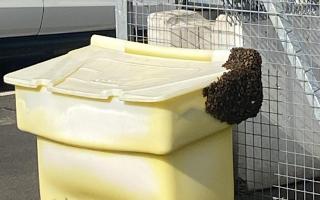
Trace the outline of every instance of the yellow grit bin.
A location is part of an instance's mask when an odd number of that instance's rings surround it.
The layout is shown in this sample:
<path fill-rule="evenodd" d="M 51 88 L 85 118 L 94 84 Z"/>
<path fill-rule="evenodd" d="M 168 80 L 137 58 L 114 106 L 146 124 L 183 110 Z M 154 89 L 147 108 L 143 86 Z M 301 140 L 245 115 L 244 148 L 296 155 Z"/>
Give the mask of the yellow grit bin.
<path fill-rule="evenodd" d="M 17 121 L 19 129 L 37 135 L 40 190 L 41 200 L 220 200 L 234 200 L 232 144 L 231 126 L 214 119 L 205 112 L 205 100 L 202 95 L 202 89 L 220 77 L 226 70 L 222 65 L 228 59 L 229 51 L 221 50 L 214 51 L 183 49 L 160 47 L 136 43 L 100 36 L 93 36 L 89 46 L 72 51 L 65 55 L 9 74 L 4 77 L 5 82 L 15 85 L 16 92 Z"/>

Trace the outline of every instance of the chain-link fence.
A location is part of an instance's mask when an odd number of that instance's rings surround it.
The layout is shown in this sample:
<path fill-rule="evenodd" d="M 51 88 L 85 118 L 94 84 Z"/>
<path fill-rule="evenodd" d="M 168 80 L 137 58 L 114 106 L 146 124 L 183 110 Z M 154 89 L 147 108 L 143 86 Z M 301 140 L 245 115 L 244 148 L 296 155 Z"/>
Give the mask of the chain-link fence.
<path fill-rule="evenodd" d="M 319 88 L 320 72 L 320 13 L 318 0 L 189 0 L 127 0 L 121 8 L 125 8 L 128 12 L 121 12 L 123 18 L 120 31 L 124 31 L 128 40 L 164 46 L 205 49 L 229 49 L 236 46 L 241 46 L 257 49 L 263 57 L 263 67 L 264 103 L 258 116 L 241 123 L 234 128 L 235 190 L 237 199 L 269 199 L 320 200 L 320 106 L 319 102 L 320 94 Z"/>

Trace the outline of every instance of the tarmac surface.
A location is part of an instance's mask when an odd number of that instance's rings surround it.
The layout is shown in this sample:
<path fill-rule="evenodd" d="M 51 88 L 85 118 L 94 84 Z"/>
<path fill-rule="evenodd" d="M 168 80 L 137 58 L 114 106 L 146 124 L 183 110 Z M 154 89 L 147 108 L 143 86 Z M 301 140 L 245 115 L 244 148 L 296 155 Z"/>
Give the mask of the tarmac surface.
<path fill-rule="evenodd" d="M 17 129 L 15 113 L 15 106 L 14 95 L 10 95 L 8 96 L 0 96 L 0 200 L 39 200 L 38 176 L 36 146 L 36 137 L 30 134 L 23 133 Z"/>

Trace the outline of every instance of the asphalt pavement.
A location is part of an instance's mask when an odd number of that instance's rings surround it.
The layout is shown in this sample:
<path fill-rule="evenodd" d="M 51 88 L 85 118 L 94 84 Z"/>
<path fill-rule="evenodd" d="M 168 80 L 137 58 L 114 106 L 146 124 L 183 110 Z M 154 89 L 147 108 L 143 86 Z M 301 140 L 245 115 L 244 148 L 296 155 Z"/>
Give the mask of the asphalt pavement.
<path fill-rule="evenodd" d="M 0 200 L 39 200 L 38 176 L 36 146 L 36 139 L 33 135 L 19 131 L 16 124 L 14 95 L 2 96 L 0 92 Z"/>

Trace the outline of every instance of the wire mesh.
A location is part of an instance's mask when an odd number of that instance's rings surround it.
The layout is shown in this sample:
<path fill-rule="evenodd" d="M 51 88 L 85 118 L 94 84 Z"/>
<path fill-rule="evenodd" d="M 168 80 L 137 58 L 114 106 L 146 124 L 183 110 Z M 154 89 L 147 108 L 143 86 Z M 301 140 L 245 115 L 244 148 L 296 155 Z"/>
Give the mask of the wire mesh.
<path fill-rule="evenodd" d="M 257 49 L 263 57 L 263 80 L 264 102 L 260 112 L 255 118 L 249 119 L 234 127 L 235 194 L 237 199 L 267 199 L 320 200 L 320 106 L 319 102 L 320 92 L 319 88 L 320 72 L 320 5 L 318 0 L 127 0 L 128 40 L 165 46 L 205 49 L 229 49 L 236 46 L 240 46 Z"/>

